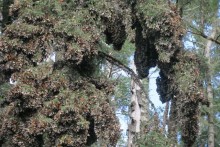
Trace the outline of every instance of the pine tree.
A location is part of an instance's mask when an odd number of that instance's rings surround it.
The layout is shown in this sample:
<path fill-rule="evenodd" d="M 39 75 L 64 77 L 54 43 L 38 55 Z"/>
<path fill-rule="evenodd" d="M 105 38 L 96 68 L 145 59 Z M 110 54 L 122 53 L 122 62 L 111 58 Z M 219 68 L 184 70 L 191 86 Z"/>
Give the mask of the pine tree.
<path fill-rule="evenodd" d="M 214 77 L 218 76 L 213 72 L 213 67 L 215 67 L 215 62 L 218 63 L 218 58 L 212 58 L 219 55 L 215 54 L 211 55 L 217 49 L 218 45 L 218 40 L 217 36 L 219 27 L 217 24 L 219 18 L 215 15 L 219 9 L 218 0 L 214 0 L 210 1 L 194 1 L 186 8 L 190 11 L 186 14 L 186 21 L 189 26 L 189 37 L 194 38 L 194 43 L 195 48 L 191 48 L 198 54 L 203 58 L 203 62 L 207 64 L 203 67 L 202 71 L 204 75 L 204 83 L 205 83 L 204 87 L 206 90 L 206 97 L 208 97 L 210 105 L 209 107 L 201 107 L 202 111 L 200 119 L 200 132 L 199 139 L 197 142 L 198 145 L 203 145 L 207 144 L 209 146 L 214 146 L 218 145 L 214 139 L 218 137 L 214 130 L 218 131 L 218 127 L 215 127 L 219 119 L 215 119 L 215 115 L 218 111 L 216 112 L 215 108 L 216 102 L 215 97 L 218 96 L 214 94 L 215 88 L 213 88 L 219 85 L 213 86 L 218 80 Z M 196 5 L 199 8 L 193 9 Z M 206 126 L 210 126 L 208 130 Z M 206 119 L 208 116 L 208 120 Z"/>
<path fill-rule="evenodd" d="M 115 32 L 113 37 L 111 34 L 113 30 L 111 25 L 117 24 L 122 27 L 121 31 L 123 33 L 123 26 L 121 19 L 117 20 L 117 14 L 113 14 L 116 22 L 110 16 L 100 15 L 105 11 L 111 14 L 111 10 L 102 9 L 100 2 L 89 3 L 88 1 L 30 1 L 25 1 L 15 2 L 10 8 L 7 18 L 10 17 L 4 30 L 4 34 L 1 39 L 1 70 L 1 74 L 6 76 L 4 80 L 7 82 L 12 79 L 14 85 L 9 91 L 2 102 L 2 108 L 0 128 L 0 142 L 1 146 L 81 146 L 90 145 L 98 140 L 105 140 L 106 144 L 115 145 L 119 137 L 119 130 L 118 121 L 109 103 L 108 96 L 113 90 L 111 82 L 103 79 L 95 74 L 97 70 L 99 58 L 97 53 L 100 46 L 99 42 L 101 33 L 108 34 L 108 41 L 114 44 L 114 49 L 120 49 L 125 39 L 125 34 L 119 40 L 117 38 L 120 32 Z M 91 9 L 86 9 L 89 5 Z M 95 10 L 96 6 L 100 6 Z"/>
<path fill-rule="evenodd" d="M 140 80 L 148 77 L 149 68 L 157 66 L 160 70 L 160 76 L 157 80 L 158 91 L 162 103 L 171 102 L 171 107 L 168 128 L 170 141 L 165 135 L 160 127 L 158 115 L 151 101 L 147 101 L 154 109 L 151 116 L 153 121 L 146 123 L 140 133 L 135 134 L 139 138 L 133 143 L 151 147 L 157 144 L 171 146 L 176 144 L 176 137 L 179 129 L 184 146 L 191 147 L 196 140 L 199 129 L 199 105 L 209 103 L 204 96 L 201 72 L 203 62 L 200 57 L 193 52 L 185 50 L 182 41 L 185 31 L 183 24 L 184 10 L 189 1 L 180 1 L 173 3 L 164 0 L 160 1 L 125 0 L 127 1 L 114 0 L 110 1 L 106 0 L 81 0 L 77 1 L 73 0 L 47 0 L 43 1 L 29 0 L 15 1 L 3 5 L 4 10 L 3 19 L 3 34 L 0 39 L 0 71 L 3 84 L 12 83 L 1 100 L 0 145 L 5 146 L 89 146 L 98 141 L 102 145 L 116 145 L 120 132 L 117 118 L 110 103 L 114 88 L 113 82 L 103 74 L 102 64 L 115 66 L 122 69 L 131 76 L 132 80 L 140 89 L 140 93 L 147 95 Z M 111 50 L 120 51 L 124 44 L 127 37 L 131 37 L 131 41 L 135 46 L 134 60 L 137 70 L 137 74 L 117 58 L 111 55 L 107 46 L 110 46 Z M 163 142 L 148 142 L 156 138 L 163 138 Z M 217 42 L 218 40 L 199 34 L 204 38 Z M 148 104 L 138 103 L 139 106 Z"/>

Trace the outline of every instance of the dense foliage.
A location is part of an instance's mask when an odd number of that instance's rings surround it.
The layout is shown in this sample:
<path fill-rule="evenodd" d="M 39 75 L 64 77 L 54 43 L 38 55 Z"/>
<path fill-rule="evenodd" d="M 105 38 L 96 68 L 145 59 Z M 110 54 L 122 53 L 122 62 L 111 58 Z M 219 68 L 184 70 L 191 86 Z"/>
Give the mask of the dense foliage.
<path fill-rule="evenodd" d="M 194 143 L 198 134 L 199 108 L 200 103 L 208 105 L 203 89 L 203 78 L 201 74 L 201 69 L 207 69 L 206 62 L 192 52 L 184 49 L 182 41 L 186 31 L 182 24 L 182 10 L 176 5 L 168 1 L 118 0 L 47 0 L 41 1 L 33 0 L 7 1 L 3 0 L 3 8 L 2 35 L 0 39 L 0 80 L 1 84 L 0 141 L 0 146 L 89 146 L 98 140 L 103 141 L 105 145 L 115 146 L 120 136 L 119 124 L 112 105 L 112 98 L 119 103 L 127 103 L 128 100 L 121 100 L 118 92 L 113 97 L 115 81 L 110 79 L 116 79 L 110 71 L 107 78 L 103 72 L 108 63 L 121 68 L 130 75 L 143 91 L 139 80 L 147 77 L 151 67 L 157 66 L 160 70 L 160 75 L 157 79 L 157 90 L 163 103 L 171 101 L 171 107 L 168 128 L 170 141 L 156 125 L 147 127 L 141 132 L 147 136 L 138 137 L 138 144 L 147 146 L 156 138 L 161 138 L 168 145 L 175 145 L 178 130 L 180 130 L 182 139 L 186 147 L 191 147 Z M 134 61 L 137 68 L 138 78 L 134 73 L 131 69 L 124 65 L 126 57 L 119 52 L 127 44 L 126 39 L 135 46 Z M 122 83 L 121 87 L 127 89 Z M 157 144 L 163 145 L 162 141 Z M 9 81 L 14 84 L 9 85 Z M 126 77 L 123 81 L 127 82 Z"/>
<path fill-rule="evenodd" d="M 6 146 L 61 146 L 90 145 L 95 142 L 98 138 L 106 141 L 106 144 L 116 144 L 119 137 L 119 128 L 117 119 L 109 103 L 108 95 L 113 91 L 112 83 L 94 74 L 98 69 L 99 60 L 98 55 L 100 33 L 111 34 L 111 17 L 100 16 L 97 10 L 84 9 L 90 4 L 71 1 L 34 1 L 22 1 L 13 4 L 10 10 L 11 23 L 5 27 L 4 34 L 1 40 L 1 73 L 6 76 L 5 83 L 11 80 L 15 82 L 2 103 L 1 124 L 1 130 L 0 135 L 1 141 L 1 145 Z M 122 45 L 125 39 L 125 34 L 121 41 L 116 39 L 117 35 L 108 35 L 107 41 L 114 44 L 115 49 L 119 49 Z M 124 28 L 120 18 L 119 23 Z M 105 24 L 110 25 L 105 28 Z"/>
<path fill-rule="evenodd" d="M 178 126 L 181 128 L 181 136 L 186 146 L 192 146 L 195 141 L 198 131 L 198 119 L 199 103 L 208 104 L 208 102 L 203 93 L 200 72 L 201 61 L 198 57 L 191 53 L 184 50 L 181 39 L 185 32 L 181 24 L 181 17 L 177 8 L 173 4 L 163 6 L 168 8 L 160 12 L 160 8 L 154 9 L 149 8 L 154 5 L 154 1 L 150 2 L 139 2 L 134 6 L 133 10 L 136 15 L 134 19 L 134 27 L 136 27 L 136 43 L 135 62 L 139 74 L 141 78 L 148 76 L 149 69 L 157 65 L 160 69 L 160 76 L 157 80 L 158 91 L 161 101 L 164 102 L 171 100 L 172 104 L 170 112 L 169 133 L 170 137 L 176 140 Z M 148 15 L 153 13 L 153 16 Z"/>

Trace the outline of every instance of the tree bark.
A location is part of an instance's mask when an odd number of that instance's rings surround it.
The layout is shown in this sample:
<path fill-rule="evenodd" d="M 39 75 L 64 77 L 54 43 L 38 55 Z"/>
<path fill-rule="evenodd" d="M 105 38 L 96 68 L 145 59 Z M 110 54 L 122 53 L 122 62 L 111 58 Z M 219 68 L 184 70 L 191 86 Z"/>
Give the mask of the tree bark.
<path fill-rule="evenodd" d="M 169 115 L 168 130 L 168 136 L 173 142 L 177 142 L 177 124 L 178 126 L 177 118 L 178 116 L 177 115 L 176 108 L 177 110 L 176 106 L 177 108 L 176 103 L 176 98 L 175 98 L 171 100 L 170 112 Z"/>
<path fill-rule="evenodd" d="M 149 105 L 150 107 L 149 103 L 150 104 L 148 100 L 149 100 L 149 99 L 148 95 L 147 95 L 141 91 L 140 92 L 139 104 L 141 112 L 140 122 L 141 120 L 140 126 L 140 130 L 139 137 L 143 137 L 144 136 L 148 133 L 149 126 L 148 122 L 149 124 L 149 108 L 150 110 Z M 142 82 L 149 86 L 149 80 L 147 77 L 146 81 L 142 80 Z M 147 87 L 143 87 L 148 89 L 150 88 Z"/>
<path fill-rule="evenodd" d="M 133 79 L 131 81 L 131 90 L 132 96 L 131 96 L 130 113 L 130 117 L 131 121 L 129 125 L 128 126 L 128 147 L 133 147 L 135 146 L 135 142 L 134 139 L 136 134 L 140 132 L 140 123 L 141 113 L 141 109 L 139 103 L 140 87 L 135 83 Z M 133 71 L 136 71 L 136 68 L 134 64 L 132 66 Z"/>
<path fill-rule="evenodd" d="M 163 130 L 166 135 L 166 127 L 168 118 L 169 108 L 169 102 L 166 102 L 165 111 L 164 110 L 163 121 Z"/>
<path fill-rule="evenodd" d="M 209 125 L 208 134 L 208 146 L 210 147 L 214 147 L 214 133 L 215 135 L 214 126 L 214 120 L 213 103 L 213 93 L 212 82 L 212 78 L 211 67 L 210 69 L 211 64 L 210 59 L 211 61 L 210 53 L 213 42 L 210 40 L 208 40 L 206 45 L 205 52 L 205 57 L 207 58 L 208 62 L 208 68 L 206 72 L 207 93 L 207 96 L 209 101 L 209 105 L 208 120 Z M 214 38 L 216 34 L 216 30 L 214 27 L 213 30 L 210 36 L 212 38 Z"/>
<path fill-rule="evenodd" d="M 148 114 L 148 109 L 149 103 L 146 95 L 142 91 L 140 86 L 132 79 L 131 84 L 131 91 L 132 95 L 131 99 L 130 112 L 131 123 L 128 126 L 128 147 L 134 147 L 136 142 L 137 137 L 139 137 L 146 134 L 147 121 L 149 120 Z M 136 71 L 136 68 L 133 62 L 132 67 L 133 71 Z"/>

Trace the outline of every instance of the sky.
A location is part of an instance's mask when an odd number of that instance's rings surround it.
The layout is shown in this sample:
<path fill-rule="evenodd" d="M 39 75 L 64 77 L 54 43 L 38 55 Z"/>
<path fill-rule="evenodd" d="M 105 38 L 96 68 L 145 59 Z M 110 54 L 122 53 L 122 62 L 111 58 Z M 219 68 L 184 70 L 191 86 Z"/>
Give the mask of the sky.
<path fill-rule="evenodd" d="M 149 74 L 150 75 L 149 78 L 149 97 L 154 104 L 156 108 L 160 107 L 164 107 L 165 105 L 166 104 L 162 104 L 159 98 L 159 96 L 156 90 L 157 88 L 156 83 L 156 79 L 159 75 L 159 71 L 157 71 L 159 70 L 155 71 L 157 67 L 153 68 L 151 68 Z"/>

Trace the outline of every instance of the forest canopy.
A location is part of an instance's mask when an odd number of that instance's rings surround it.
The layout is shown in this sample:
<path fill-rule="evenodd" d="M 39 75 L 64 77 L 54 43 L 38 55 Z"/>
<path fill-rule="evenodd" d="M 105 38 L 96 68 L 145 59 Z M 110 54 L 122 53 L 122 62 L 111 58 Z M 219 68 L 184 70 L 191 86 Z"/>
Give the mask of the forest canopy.
<path fill-rule="evenodd" d="M 153 119 L 153 123 L 140 118 L 141 133 L 133 130 L 132 145 L 128 143 L 128 146 L 138 146 L 142 145 L 150 146 L 144 138 L 153 134 L 168 140 L 167 147 L 178 143 L 176 134 L 180 134 L 184 146 L 191 147 L 196 143 L 199 133 L 200 107 L 212 109 L 208 113 L 214 115 L 212 108 L 213 104 L 209 93 L 208 86 L 203 84 L 211 81 L 209 57 L 185 48 L 183 41 L 187 36 L 188 27 L 185 21 L 185 8 L 193 3 L 182 1 L 169 1 L 118 0 L 46 0 L 42 1 L 34 0 L 3 0 L 1 7 L 2 18 L 1 23 L 0 50 L 0 121 L 0 146 L 10 147 L 17 146 L 49 147 L 54 146 L 90 146 L 98 142 L 103 146 L 116 146 L 120 137 L 120 124 L 116 115 L 117 111 L 114 105 L 115 101 L 124 101 L 117 98 L 117 92 L 116 88 L 122 78 L 113 76 L 113 69 L 116 68 L 124 71 L 139 88 L 131 91 L 131 95 L 135 93 L 139 100 L 130 104 L 131 113 L 138 106 L 142 110 L 149 111 L 147 117 Z M 163 134 L 160 128 L 157 111 L 149 98 L 142 81 L 149 77 L 149 70 L 156 66 L 159 70 L 159 76 L 156 80 L 158 94 L 162 103 L 170 103 L 169 118 L 167 133 Z M 201 32 L 196 32 L 191 28 L 194 33 L 218 45 L 219 39 Z M 132 53 L 136 71 L 130 68 L 127 62 L 131 60 Z M 131 117 L 131 125 L 137 125 L 136 120 Z M 132 44 L 135 51 L 131 51 L 127 44 Z M 150 103 L 153 108 L 148 110 Z M 107 77 L 105 71 L 110 71 Z M 145 100 L 150 102 L 145 104 Z"/>

